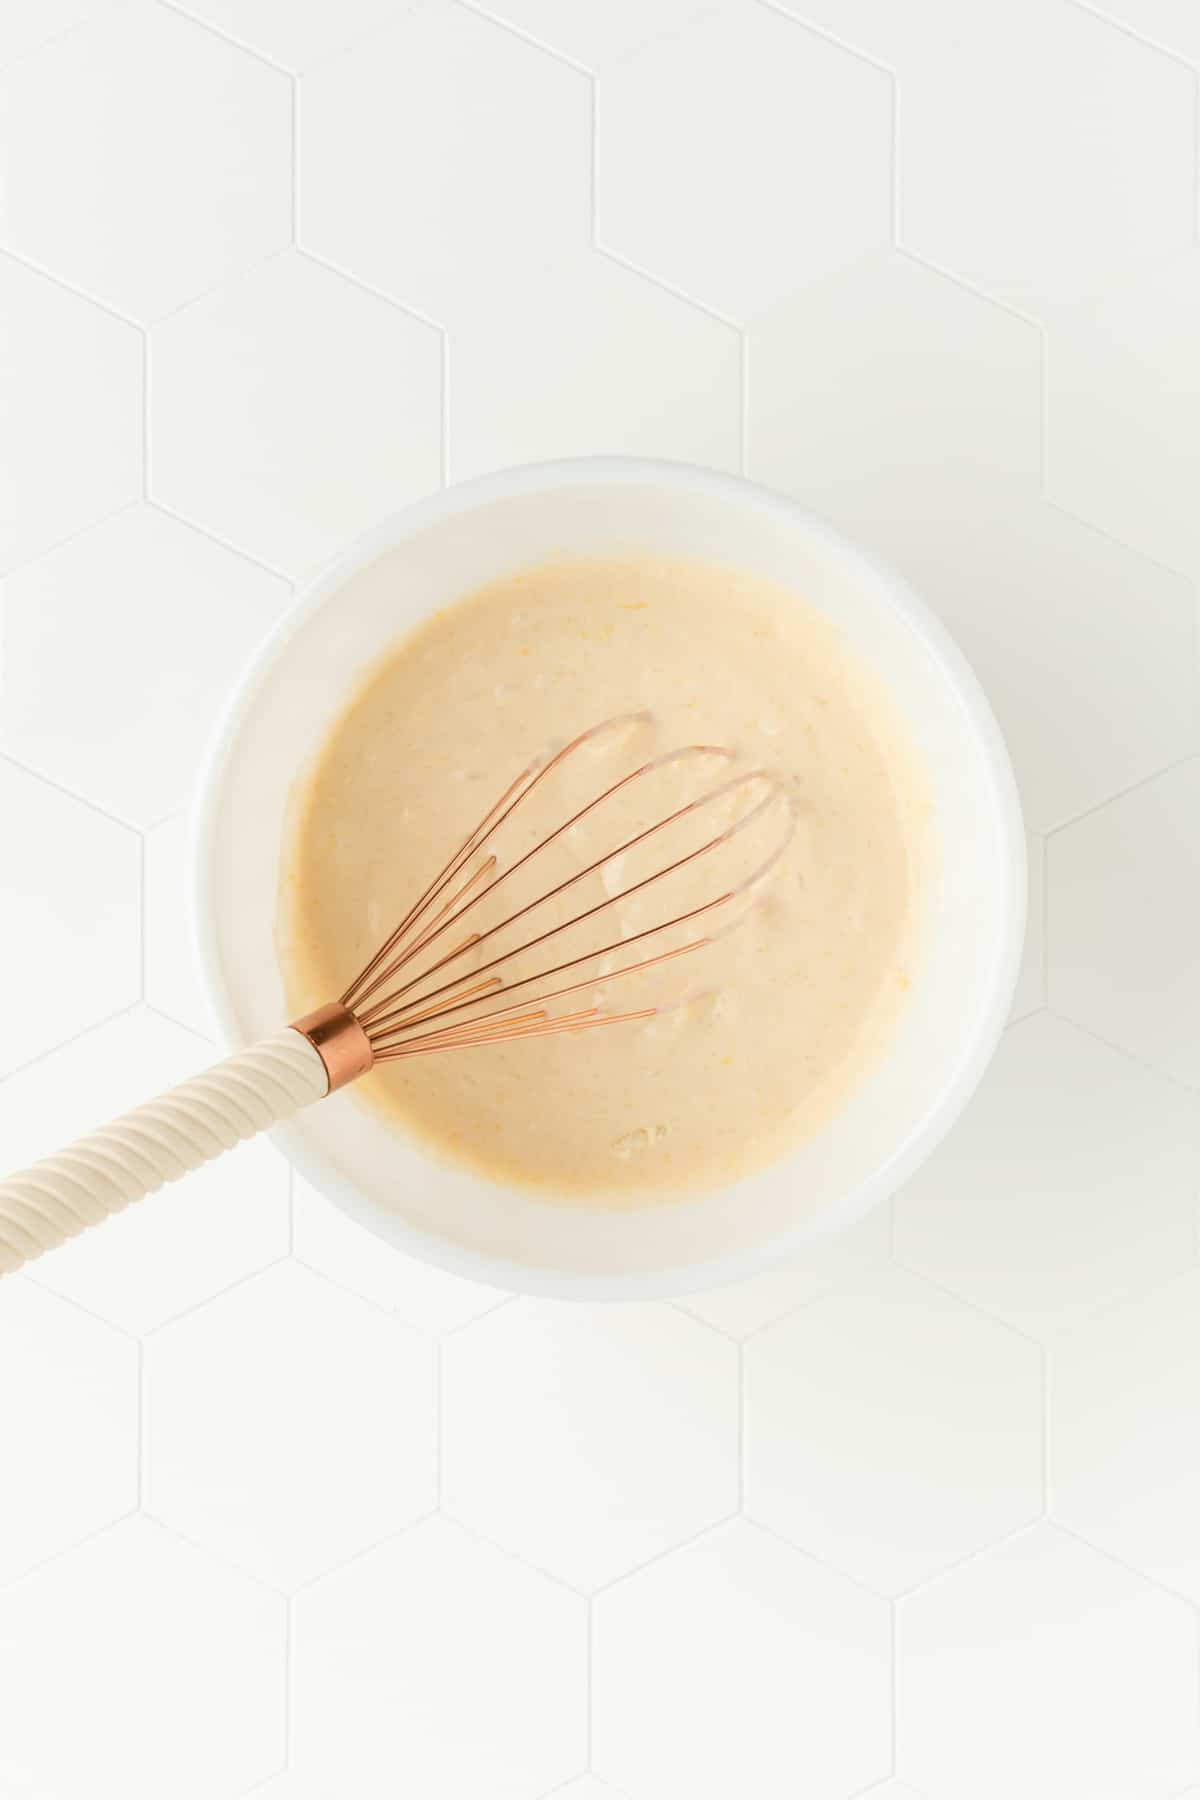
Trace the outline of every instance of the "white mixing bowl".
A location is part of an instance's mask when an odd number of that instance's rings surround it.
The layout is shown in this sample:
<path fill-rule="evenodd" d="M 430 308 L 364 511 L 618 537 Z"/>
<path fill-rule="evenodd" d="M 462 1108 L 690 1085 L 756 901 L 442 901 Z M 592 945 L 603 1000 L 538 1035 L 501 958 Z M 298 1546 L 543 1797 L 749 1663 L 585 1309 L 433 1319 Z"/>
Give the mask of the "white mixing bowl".
<path fill-rule="evenodd" d="M 886 1058 L 821 1134 L 766 1171 L 715 1192 L 622 1213 L 555 1205 L 440 1163 L 400 1138 L 347 1090 L 307 1110 L 277 1134 L 285 1153 L 330 1200 L 384 1240 L 450 1270 L 510 1288 L 567 1297 L 641 1298 L 689 1292 L 751 1273 L 826 1231 L 843 1227 L 892 1192 L 927 1156 L 961 1111 L 989 1059 L 1010 1007 L 1024 924 L 1024 839 L 1015 785 L 1001 736 L 974 676 L 943 629 L 905 584 L 788 501 L 736 479 L 672 464 L 588 459 L 516 469 L 454 488 L 401 514 L 371 534 L 309 589 L 259 653 L 219 726 L 201 787 L 194 843 L 195 905 L 203 975 L 224 1036 L 238 1046 L 276 1029 L 288 1017 L 274 940 L 282 836 L 290 792 L 362 670 L 391 642 L 453 598 L 518 568 L 561 555 L 625 552 L 692 555 L 775 577 L 824 611 L 891 692 L 924 758 L 935 811 L 935 851 L 918 973 Z"/>

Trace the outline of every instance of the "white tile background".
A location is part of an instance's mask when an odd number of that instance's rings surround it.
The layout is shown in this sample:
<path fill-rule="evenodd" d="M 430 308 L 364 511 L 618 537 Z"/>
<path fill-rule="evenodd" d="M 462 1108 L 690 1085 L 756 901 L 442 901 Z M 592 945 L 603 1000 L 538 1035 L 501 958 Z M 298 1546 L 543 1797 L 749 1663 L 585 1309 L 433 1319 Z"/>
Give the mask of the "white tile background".
<path fill-rule="evenodd" d="M 3 582 L 0 1161 L 19 1164 L 212 1055 L 184 927 L 185 818 L 199 744 L 240 662 L 304 576 L 365 525 L 441 482 L 534 456 L 625 450 L 740 469 L 798 496 L 911 573 L 974 658 L 1009 735 L 1031 824 L 1033 917 L 1013 1026 L 962 1125 L 894 1206 L 790 1267 L 678 1307 L 569 1308 L 506 1297 L 418 1267 L 353 1228 L 258 1144 L 0 1287 L 0 1800 L 853 1800 L 1170 1800 L 1200 1793 L 1200 961 L 1200 275 L 1196 159 L 1200 8 L 1191 0 L 8 0 L 0 6 L 0 565 Z"/>

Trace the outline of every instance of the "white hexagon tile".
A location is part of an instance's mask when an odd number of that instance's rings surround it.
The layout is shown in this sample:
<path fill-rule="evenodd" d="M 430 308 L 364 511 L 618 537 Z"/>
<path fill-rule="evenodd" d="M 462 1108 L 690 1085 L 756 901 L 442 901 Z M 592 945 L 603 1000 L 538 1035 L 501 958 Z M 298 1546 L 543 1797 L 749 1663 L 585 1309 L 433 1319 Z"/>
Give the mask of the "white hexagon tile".
<path fill-rule="evenodd" d="M 453 481 L 527 459 L 594 453 L 663 456 L 746 473 L 824 516 L 907 575 L 968 652 L 1009 740 L 1029 830 L 1031 922 L 1011 1021 L 981 1088 L 943 1145 L 888 1206 L 744 1282 L 670 1303 L 582 1305 L 508 1296 L 377 1242 L 260 1141 L 0 1283 L 0 1797 L 26 1800 L 952 1800 L 1194 1800 L 1200 1792 L 1200 873 L 1198 15 L 1192 0 L 318 0 L 8 0 L 0 16 L 0 1153 L 14 1167 L 217 1055 L 189 931 L 191 805 L 202 746 L 246 659 L 306 577 L 379 519 Z"/>
<path fill-rule="evenodd" d="M 1009 1800 L 1016 1793 L 1056 1800 L 1108 1800 L 1122 1794 L 1170 1800 L 1200 1767 L 1200 1735 L 1196 1708 L 1197 1640 L 1195 1612 L 1187 1603 L 1063 1532 L 1042 1523 L 971 1560 L 900 1603 L 897 1631 L 897 1759 L 901 1775 L 936 1800 L 960 1796 L 967 1768 L 971 1800 Z"/>
<path fill-rule="evenodd" d="M 1191 245 L 1195 221 L 1194 143 L 1195 81 L 1191 70 L 1071 0 L 1010 0 L 1005 6 L 975 8 L 968 30 L 960 23 L 932 39 L 902 67 L 898 152 L 900 173 L 899 240 L 985 291 L 1039 316 L 1092 293 L 1128 271 Z M 948 22 L 954 6 L 940 0 L 935 11 Z M 1012 131 L 1014 101 L 1019 108 L 1020 130 Z"/>
<path fill-rule="evenodd" d="M 1197 1173 L 1200 1118 L 1194 1096 L 1066 1021 L 1041 1011 L 1012 1027 L 960 1122 L 896 1201 L 896 1251 L 902 1262 L 1021 1330 L 1052 1339 L 1109 1302 L 1151 1286 L 1195 1260 Z"/>
<path fill-rule="evenodd" d="M 1195 1428 L 1196 1395 L 1200 1388 L 1200 1276 L 1194 1271 L 1128 1300 L 1081 1328 L 1058 1348 L 1052 1366 L 1051 1492 L 1054 1515 L 1092 1543 L 1171 1588 L 1200 1601 L 1200 1445 Z"/>
<path fill-rule="evenodd" d="M 1044 839 L 1030 832 L 1027 837 L 1027 911 L 1024 946 L 1013 999 L 1012 1017 L 1014 1021 L 1033 1013 L 1046 1003 L 1047 980 L 1046 961 L 1046 873 L 1047 845 Z"/>
<path fill-rule="evenodd" d="M 64 33 L 0 75 L 0 108 L 6 121 L 0 141 L 0 242 L 128 317 L 157 317 L 288 242 L 291 230 L 291 92 L 287 79 L 156 0 L 119 0 L 76 29 Z M 86 145 L 86 155 L 71 155 L 70 145 Z"/>
<path fill-rule="evenodd" d="M 580 1596 L 454 1525 L 437 1518 L 421 1524 L 303 1591 L 295 1601 L 293 1669 L 293 1751 L 299 1772 L 358 1795 L 411 1792 L 436 1800 L 461 1800 L 484 1793 L 534 1800 L 587 1766 L 587 1608 Z"/>
<path fill-rule="evenodd" d="M 438 484 L 441 462 L 441 341 L 436 329 L 307 257 L 287 251 L 175 313 L 150 334 L 150 489 L 152 497 L 272 568 L 298 574 L 329 558 L 352 536 Z"/>
<path fill-rule="evenodd" d="M 693 1800 L 723 1800 L 733 1792 L 752 1793 L 759 1800 L 781 1800 L 800 1791 L 846 1800 L 887 1775 L 891 1760 L 891 1626 L 885 1602 L 751 1524 L 735 1520 L 607 1589 L 595 1602 L 592 1657 L 594 1768 L 638 1796 L 681 1792 Z"/>
<path fill-rule="evenodd" d="M 134 1340 L 26 1280 L 13 1279 L 0 1288 L 0 1440 L 4 1445 L 5 1480 L 0 1486 L 0 1583 L 14 1578 L 136 1508 L 139 1496 L 138 1347 Z"/>
<path fill-rule="evenodd" d="M 5 590 L 5 646 L 0 743 L 10 754 L 117 816 L 147 827 L 187 803 L 202 749 L 233 679 L 289 601 L 289 588 L 281 581 L 152 506 L 136 505 L 94 527 L 10 577 Z M 131 654 L 109 667 L 113 640 L 130 647 Z M 73 647 L 69 660 L 61 655 L 64 641 Z"/>
<path fill-rule="evenodd" d="M 143 1505 L 152 1516 L 274 1584 L 293 1588 L 430 1511 L 436 1500 L 437 1402 L 434 1345 L 372 1305 L 290 1262 L 243 1283 L 149 1337 L 146 1346 L 144 1437 L 148 1472 Z"/>
<path fill-rule="evenodd" d="M 283 1761 L 285 1605 L 280 1597 L 142 1518 L 125 1519 L 4 1590 L 0 1614 L 0 1689 L 4 1696 L 4 1731 L 0 1735 L 0 1792 L 25 1796 L 119 1794 L 129 1800 L 160 1800 L 166 1792 L 190 1800 L 235 1796 L 273 1772 Z"/>
<path fill-rule="evenodd" d="M 1049 929 L 1052 1004 L 1062 1013 L 1177 1080 L 1200 1089 L 1200 960 L 1195 923 L 1200 915 L 1200 836 L 1194 828 L 1200 813 L 1200 759 L 1191 759 L 1078 820 L 1051 839 Z"/>
<path fill-rule="evenodd" d="M 597 115 L 597 235 L 604 248 L 734 319 L 742 320 L 810 281 L 890 242 L 892 196 L 890 162 L 893 92 L 887 73 L 765 6 L 713 5 L 689 28 L 655 41 L 616 64 L 600 80 Z M 671 92 L 669 119 L 664 119 L 663 94 Z"/>
<path fill-rule="evenodd" d="M 998 512 L 1038 501 L 1042 435 L 1041 339 L 1034 325 L 907 255 L 882 250 L 810 284 L 768 296 L 748 328 L 749 472 L 769 485 L 790 491 L 896 562 L 921 551 L 933 562 L 930 526 L 950 524 L 962 513 Z"/>
<path fill-rule="evenodd" d="M 6 349 L 0 368 L 0 400 L 6 427 L 0 457 L 0 572 L 8 570 L 133 500 L 141 490 L 143 446 L 143 349 L 135 328 L 6 254 L 0 236 L 0 342 Z"/>
<path fill-rule="evenodd" d="M 450 477 L 459 480 L 516 462 L 598 453 L 665 457 L 737 471 L 741 453 L 741 347 L 736 330 L 699 307 L 601 254 L 586 252 L 567 262 L 539 263 L 520 280 L 509 276 L 491 282 L 489 308 L 464 320 L 453 333 L 448 376 L 447 406 Z"/>
<path fill-rule="evenodd" d="M 455 1333 L 443 1346 L 443 1506 L 447 1513 L 579 1588 L 599 1587 L 735 1511 L 738 1503 L 738 1358 L 734 1346 L 707 1327 L 667 1308 L 634 1307 L 592 1308 L 526 1300 L 512 1304 Z"/>
<path fill-rule="evenodd" d="M 1047 367 L 1047 473 L 1049 493 L 1063 505 L 1140 550 L 1200 578 L 1200 528 L 1190 502 L 1200 464 L 1200 452 L 1191 427 L 1200 390 L 1200 361 L 1193 328 L 1200 291 L 1200 249 L 1152 264 L 1074 310 L 1050 340 Z"/>
<path fill-rule="evenodd" d="M 304 77 L 299 94 L 299 237 L 303 247 L 430 318 L 479 317 L 479 292 L 508 269 L 584 250 L 588 240 L 591 179 L 591 88 L 585 77 L 552 55 L 461 5 L 411 8 L 395 25 Z"/>
<path fill-rule="evenodd" d="M 144 832 L 144 888 L 143 955 L 145 999 L 153 1008 L 204 1037 L 213 1031 L 212 1010 L 200 979 L 192 936 L 190 874 L 191 820 L 182 812 Z"/>
<path fill-rule="evenodd" d="M 18 952 L 5 959 L 5 1013 L 8 1026 L 0 1053 L 0 1072 L 6 1073 L 66 1042 L 90 1026 L 134 1004 L 140 991 L 138 898 L 141 850 L 135 834 L 34 774 L 0 756 L 0 809 L 6 836 L 5 879 L 0 894 L 0 929 L 4 942 Z M 47 990 L 46 971 L 54 968 L 56 987 L 52 999 Z"/>
<path fill-rule="evenodd" d="M 797 1545 L 883 1592 L 903 1591 L 1041 1514 L 1043 1503 L 1043 1409 L 1041 1353 L 1038 1346 L 925 1282 L 893 1270 L 802 1307 L 795 1316 L 757 1335 L 746 1348 L 745 1425 L 745 1511 Z"/>

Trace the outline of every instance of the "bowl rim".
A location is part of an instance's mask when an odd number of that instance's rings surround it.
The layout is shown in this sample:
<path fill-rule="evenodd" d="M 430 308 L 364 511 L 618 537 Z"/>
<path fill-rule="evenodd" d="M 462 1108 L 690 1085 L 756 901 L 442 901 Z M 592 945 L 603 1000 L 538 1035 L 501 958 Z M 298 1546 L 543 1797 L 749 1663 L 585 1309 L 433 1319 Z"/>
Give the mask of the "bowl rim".
<path fill-rule="evenodd" d="M 939 619 L 902 576 L 790 498 L 738 475 L 674 461 L 599 455 L 516 465 L 443 488 L 381 520 L 299 586 L 293 602 L 251 655 L 212 728 L 197 779 L 191 816 L 188 884 L 194 954 L 222 1047 L 231 1051 L 242 1043 L 221 971 L 214 890 L 214 848 L 220 820 L 220 798 L 244 721 L 287 643 L 346 582 L 389 550 L 428 528 L 502 499 L 586 484 L 679 488 L 747 507 L 801 529 L 853 574 L 857 571 L 887 592 L 955 692 L 983 758 L 996 828 L 1009 876 L 1001 929 L 992 945 L 988 996 L 937 1099 L 871 1175 L 822 1214 L 761 1242 L 702 1262 L 644 1271 L 593 1273 L 521 1263 L 431 1235 L 397 1215 L 385 1214 L 285 1122 L 269 1134 L 297 1170 L 342 1211 L 394 1247 L 452 1275 L 521 1293 L 584 1301 L 665 1299 L 696 1293 L 754 1275 L 864 1215 L 902 1185 L 947 1134 L 975 1090 L 1008 1021 L 1024 942 L 1027 883 L 1025 830 L 1015 777 L 1003 735 L 974 670 Z"/>

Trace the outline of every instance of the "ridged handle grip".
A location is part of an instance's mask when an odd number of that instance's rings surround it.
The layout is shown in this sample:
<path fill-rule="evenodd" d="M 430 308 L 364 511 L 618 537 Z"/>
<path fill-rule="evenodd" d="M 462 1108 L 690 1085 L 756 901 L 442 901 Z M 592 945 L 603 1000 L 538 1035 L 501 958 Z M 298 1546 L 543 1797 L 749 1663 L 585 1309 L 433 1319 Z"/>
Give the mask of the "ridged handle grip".
<path fill-rule="evenodd" d="M 328 1076 L 320 1055 L 300 1032 L 288 1028 L 233 1056 L 79 1140 L 61 1152 L 0 1183 L 0 1274 L 8 1273 L 102 1219 L 284 1119 L 327 1092 Z"/>

